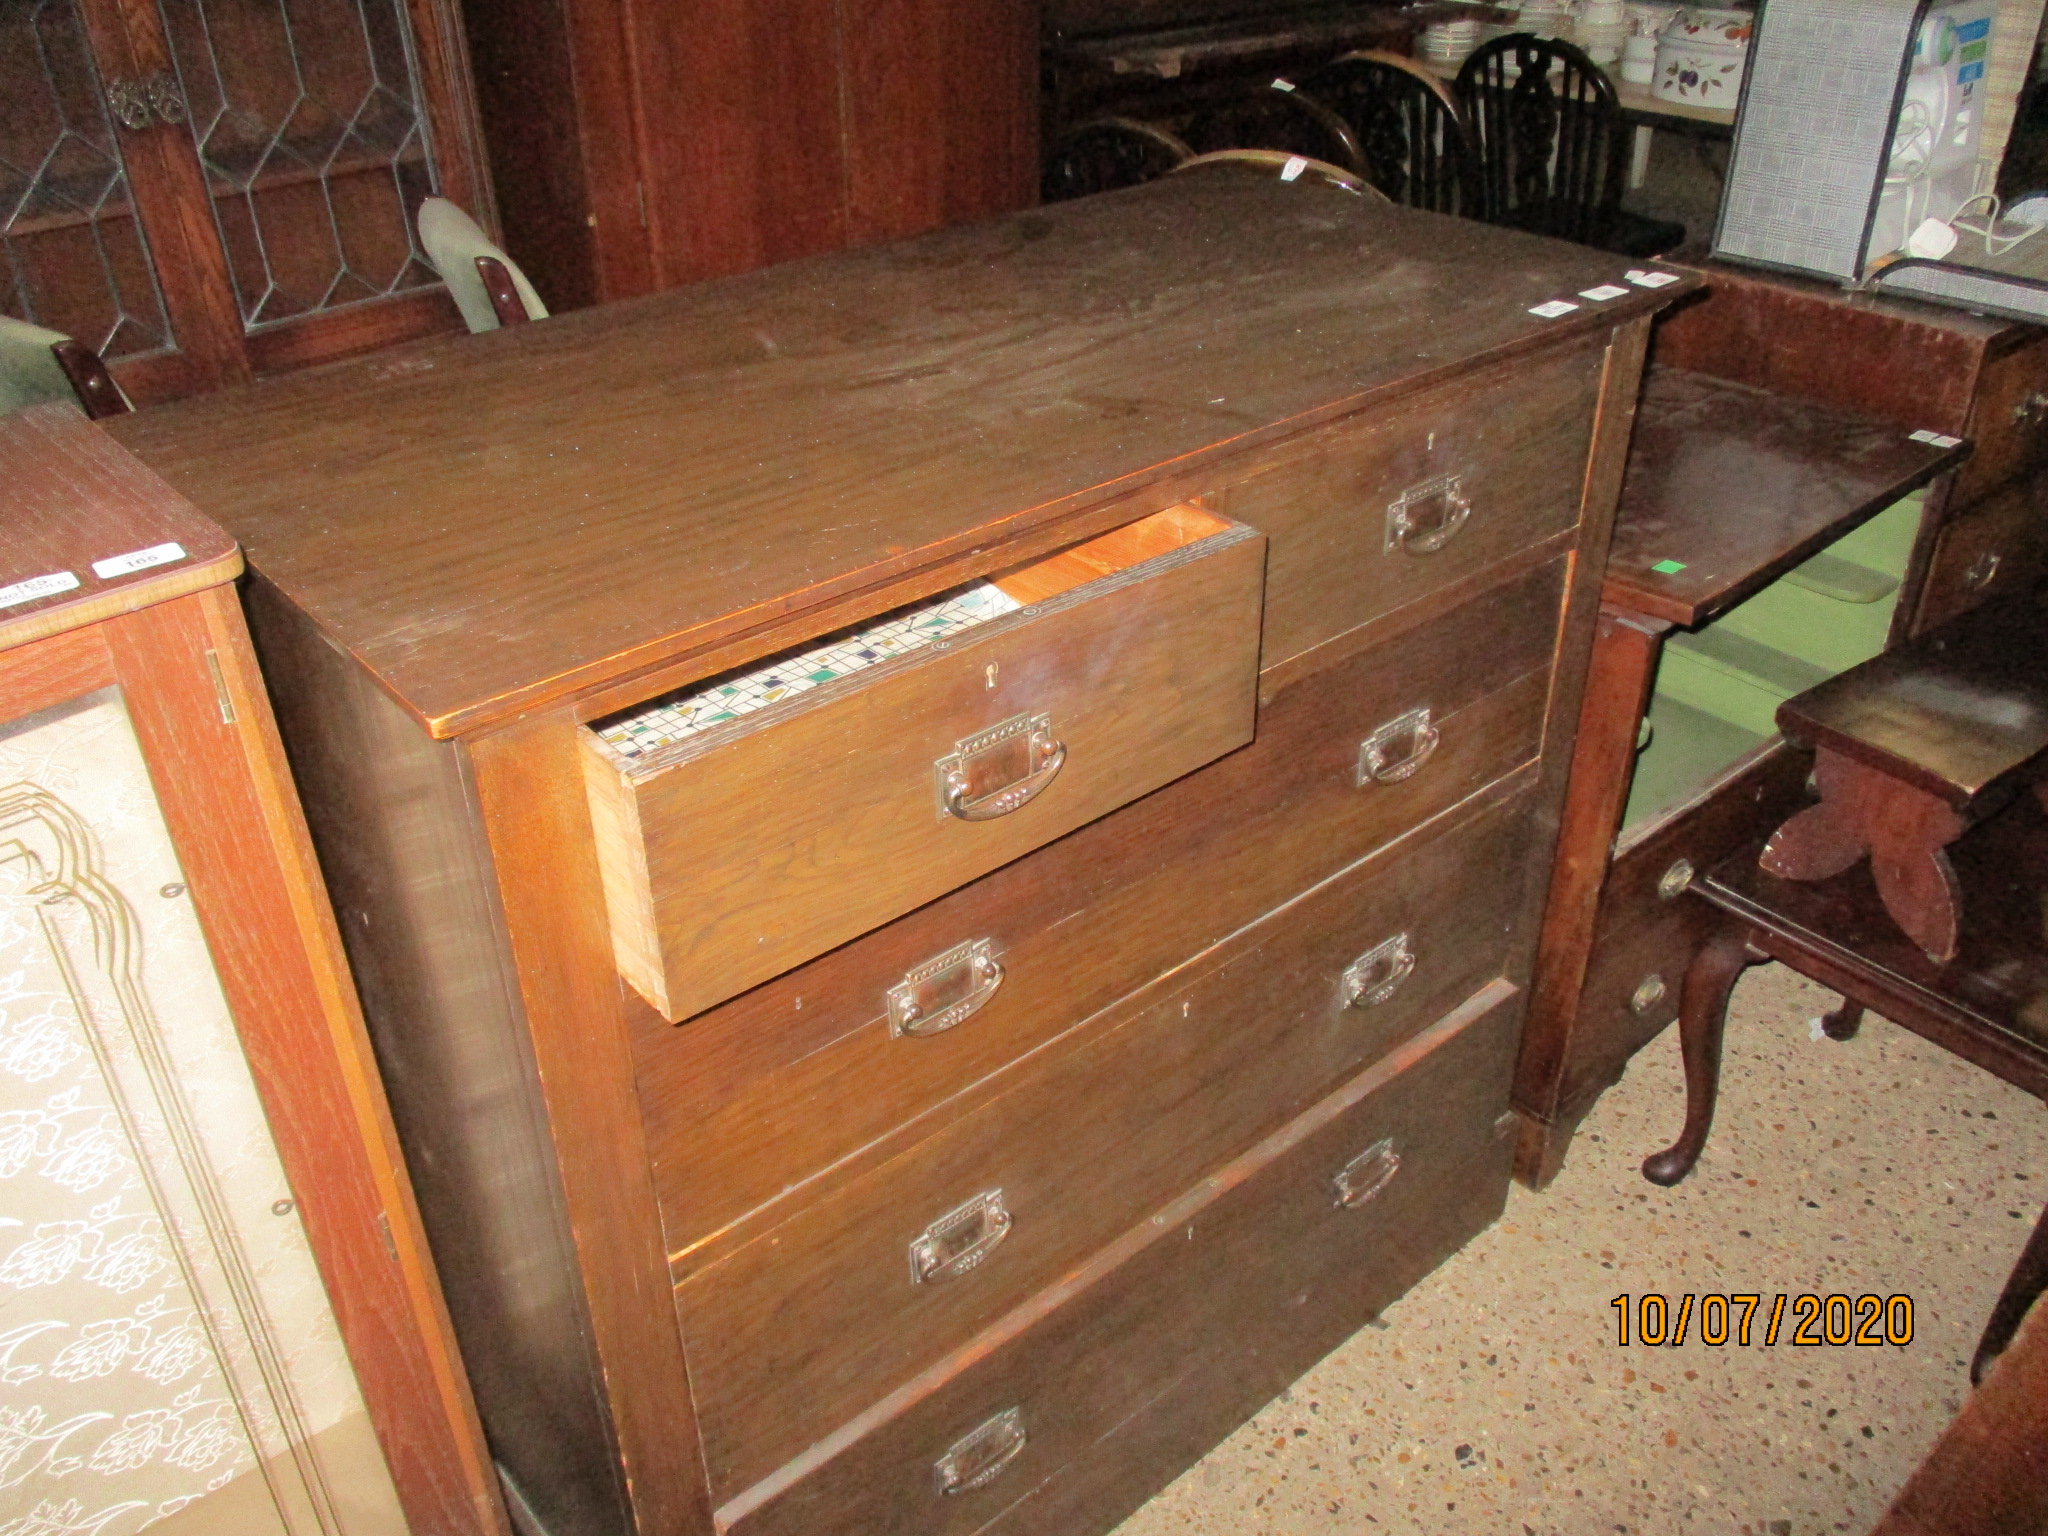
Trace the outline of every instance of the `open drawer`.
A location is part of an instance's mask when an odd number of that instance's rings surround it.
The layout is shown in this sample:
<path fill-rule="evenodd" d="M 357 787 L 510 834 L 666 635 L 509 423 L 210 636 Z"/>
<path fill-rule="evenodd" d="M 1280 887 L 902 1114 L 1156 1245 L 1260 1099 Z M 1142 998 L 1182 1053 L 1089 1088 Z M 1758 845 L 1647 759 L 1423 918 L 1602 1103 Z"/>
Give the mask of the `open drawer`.
<path fill-rule="evenodd" d="M 908 911 L 1249 741 L 1253 733 L 1265 540 L 1249 528 L 1184 504 L 935 601 L 594 723 L 584 731 L 586 776 L 617 966 L 662 1015 L 677 1022 Z M 904 1030 L 942 1028 L 948 1000 L 920 995 L 905 1004 Z"/>

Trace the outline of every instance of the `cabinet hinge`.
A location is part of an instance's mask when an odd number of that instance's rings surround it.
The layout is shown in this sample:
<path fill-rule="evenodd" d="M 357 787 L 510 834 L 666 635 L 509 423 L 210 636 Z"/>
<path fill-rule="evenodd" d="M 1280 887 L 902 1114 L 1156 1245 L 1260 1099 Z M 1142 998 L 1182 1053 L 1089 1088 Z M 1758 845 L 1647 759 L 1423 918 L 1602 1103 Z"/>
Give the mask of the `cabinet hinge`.
<path fill-rule="evenodd" d="M 211 648 L 204 653 L 213 684 L 223 724 L 233 725 L 237 718 L 233 703 L 217 653 Z"/>

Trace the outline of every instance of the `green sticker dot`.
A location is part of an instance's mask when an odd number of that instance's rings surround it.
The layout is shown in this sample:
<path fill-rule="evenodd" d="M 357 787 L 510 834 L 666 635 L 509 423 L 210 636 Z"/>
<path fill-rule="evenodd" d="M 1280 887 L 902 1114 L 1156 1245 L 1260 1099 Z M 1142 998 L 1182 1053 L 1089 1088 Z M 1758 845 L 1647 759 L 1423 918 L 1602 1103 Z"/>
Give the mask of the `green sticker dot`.
<path fill-rule="evenodd" d="M 1687 568 L 1686 563 L 1669 559 L 1665 559 L 1654 564 L 1651 569 L 1656 572 L 1664 574 L 1675 574 L 1681 572 Z"/>

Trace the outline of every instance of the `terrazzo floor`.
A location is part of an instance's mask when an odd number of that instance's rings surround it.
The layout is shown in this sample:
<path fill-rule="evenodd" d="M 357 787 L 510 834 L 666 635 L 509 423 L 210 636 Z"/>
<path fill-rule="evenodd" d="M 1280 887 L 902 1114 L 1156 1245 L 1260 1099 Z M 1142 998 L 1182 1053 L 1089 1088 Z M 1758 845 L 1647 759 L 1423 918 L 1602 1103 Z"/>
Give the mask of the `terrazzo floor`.
<path fill-rule="evenodd" d="M 1808 1024 L 1835 996 L 1775 964 L 1746 975 L 1731 1008 L 1718 1125 L 1692 1178 L 1668 1191 L 1640 1179 L 1637 1162 L 1675 1132 L 1683 1102 L 1675 1030 L 1659 1039 L 1588 1117 L 1561 1176 L 1540 1195 L 1516 1188 L 1501 1220 L 1120 1526 L 1117 1536 L 1356 1536 L 1363 1532 L 1560 1536 L 1693 1531 L 1763 1536 L 1865 1533 L 1958 1408 L 1978 1331 L 2048 1192 L 2048 1114 L 2030 1097 L 1874 1016 L 1852 1043 L 1813 1038 Z M 1666 1345 L 1618 1347 L 1614 1296 L 1650 1293 L 1788 1293 L 1905 1294 L 1914 1300 L 1912 1343 L 1903 1347 L 1792 1347 L 1789 1314 L 1777 1346 L 1764 1346 L 1761 1310 L 1749 1346 Z"/>

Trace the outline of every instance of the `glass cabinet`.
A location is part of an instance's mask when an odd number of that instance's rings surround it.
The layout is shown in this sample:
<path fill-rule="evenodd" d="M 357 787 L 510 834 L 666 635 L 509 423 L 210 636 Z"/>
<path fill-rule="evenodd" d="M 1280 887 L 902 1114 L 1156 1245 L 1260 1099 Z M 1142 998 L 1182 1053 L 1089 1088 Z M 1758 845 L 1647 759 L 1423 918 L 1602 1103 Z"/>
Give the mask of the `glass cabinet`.
<path fill-rule="evenodd" d="M 136 400 L 167 398 L 368 348 L 460 323 L 417 243 L 411 216 L 424 195 L 445 194 L 488 219 L 460 36 L 449 0 L 0 0 L 0 311 L 70 334 L 100 352 Z"/>

